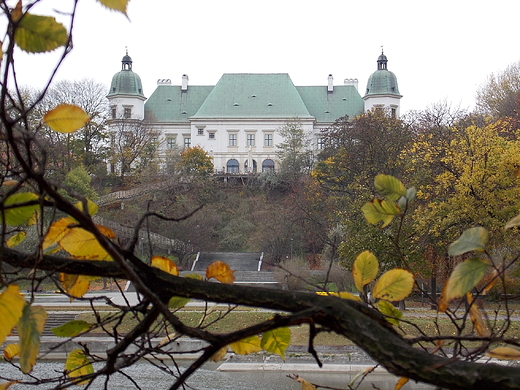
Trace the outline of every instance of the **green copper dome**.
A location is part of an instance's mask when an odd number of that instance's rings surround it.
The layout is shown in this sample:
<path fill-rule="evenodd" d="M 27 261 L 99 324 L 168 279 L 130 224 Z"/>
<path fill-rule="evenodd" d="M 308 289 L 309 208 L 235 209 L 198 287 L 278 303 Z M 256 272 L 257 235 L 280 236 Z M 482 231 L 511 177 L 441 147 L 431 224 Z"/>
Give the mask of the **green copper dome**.
<path fill-rule="evenodd" d="M 367 85 L 366 92 L 365 96 L 376 95 L 390 95 L 401 96 L 399 92 L 398 87 L 397 79 L 394 73 L 387 69 L 387 63 L 388 61 L 386 56 L 382 52 L 378 59 L 378 68 L 375 72 L 371 74 L 368 80 Z"/>
<path fill-rule="evenodd" d="M 128 95 L 144 97 L 142 85 L 140 77 L 132 71 L 132 60 L 130 56 L 126 53 L 122 60 L 122 70 L 113 76 L 109 93 L 107 96 L 109 97 L 117 95 Z"/>

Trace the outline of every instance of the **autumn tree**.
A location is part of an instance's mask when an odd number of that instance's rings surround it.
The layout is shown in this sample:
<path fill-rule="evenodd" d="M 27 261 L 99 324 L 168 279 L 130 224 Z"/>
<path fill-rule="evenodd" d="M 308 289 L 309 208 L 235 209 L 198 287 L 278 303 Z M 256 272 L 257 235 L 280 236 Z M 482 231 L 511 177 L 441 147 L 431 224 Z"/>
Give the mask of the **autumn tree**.
<path fill-rule="evenodd" d="M 140 173 L 156 160 L 159 143 L 159 133 L 146 123 L 140 120 L 121 118 L 115 120 L 111 123 L 112 131 L 110 142 L 109 160 L 111 173 L 118 175 L 121 183 L 124 184 L 131 178 L 137 179 Z"/>
<path fill-rule="evenodd" d="M 483 227 L 467 231 L 450 246 L 449 255 L 462 256 L 474 253 L 476 257 L 461 262 L 450 277 L 439 306 L 455 323 L 472 324 L 476 336 L 468 336 L 460 324 L 455 334 L 420 334 L 411 338 L 401 331 L 402 313 L 393 308 L 392 301 L 404 299 L 413 290 L 414 276 L 408 269 L 395 269 L 381 274 L 377 257 L 368 252 L 360 254 L 354 263 L 353 278 L 362 298 L 368 285 L 373 283 L 372 295 L 377 302 L 372 304 L 344 291 L 334 296 L 233 285 L 233 271 L 220 261 L 210 265 L 204 276 L 179 277 L 179 270 L 169 258 L 152 255 L 144 261 L 135 255 L 139 230 L 148 220 L 156 218 L 174 223 L 191 217 L 189 212 L 181 217 L 147 211 L 135 223 L 135 234 L 126 247 L 120 246 L 114 232 L 105 226 L 96 225 L 91 217 L 97 213 L 97 205 L 70 191 L 77 200 L 70 202 L 59 193 L 60 183 L 49 181 L 46 163 L 46 152 L 34 137 L 33 123 L 26 120 L 34 108 L 21 102 L 15 68 L 18 49 L 39 54 L 60 49 L 61 55 L 57 68 L 72 49 L 72 29 L 78 1 L 72 1 L 73 9 L 61 9 L 63 2 L 55 2 L 56 12 L 71 19 L 67 28 L 52 17 L 31 14 L 35 1 L 9 7 L 6 1 L 0 0 L 0 9 L 8 24 L 3 38 L 2 83 L 0 87 L 1 165 L 6 169 L 0 183 L 0 212 L 2 235 L 0 255 L 2 271 L 0 299 L 0 342 L 17 326 L 20 343 L 4 346 L 4 356 L 23 373 L 30 373 L 30 385 L 60 389 L 78 385 L 88 388 L 94 379 L 101 378 L 106 389 L 118 385 L 113 376 L 128 367 L 139 361 L 152 361 L 153 366 L 172 377 L 171 389 L 179 389 L 206 360 L 215 359 L 229 348 L 239 354 L 263 350 L 283 355 L 290 340 L 290 326 L 306 324 L 309 329 L 308 349 L 318 364 L 322 364 L 314 345 L 316 335 L 322 332 L 334 332 L 351 340 L 392 373 L 407 378 L 453 389 L 511 389 L 520 387 L 520 371 L 517 367 L 475 362 L 483 356 L 503 358 L 518 356 L 518 339 L 506 337 L 507 327 L 486 327 L 470 293 L 475 288 L 479 297 L 493 281 L 503 276 L 503 269 L 489 259 Z M 97 312 L 92 299 L 93 322 L 76 321 L 54 331 L 68 340 L 95 329 L 103 332 L 112 342 L 103 355 L 93 354 L 84 343 L 68 353 L 63 369 L 51 372 L 51 377 L 41 378 L 32 371 L 37 362 L 46 309 L 34 303 L 33 292 L 27 298 L 20 294 L 19 282 L 26 277 L 34 286 L 47 279 L 53 280 L 61 293 L 72 299 L 83 299 L 92 279 L 101 276 L 131 281 L 141 298 L 138 303 L 117 305 L 105 296 L 99 297 L 111 307 L 107 319 Z M 223 334 L 203 325 L 191 325 L 180 318 L 178 311 L 191 299 L 269 309 L 277 312 L 273 318 Z M 414 199 L 413 192 L 394 177 L 377 175 L 373 183 L 378 197 L 370 200 L 362 211 L 369 223 L 387 226 L 400 219 Z M 70 133 L 82 128 L 89 120 L 86 112 L 76 105 L 59 104 L 43 116 L 42 121 L 55 132 Z M 184 370 L 177 369 L 175 345 L 181 336 L 204 341 L 197 358 Z M 507 178 L 495 178 L 469 154 L 464 159 L 484 174 L 479 183 L 508 186 Z M 467 131 L 467 137 L 485 148 L 509 154 L 508 144 L 472 140 L 474 131 Z M 454 299 L 468 300 L 468 308 L 461 317 L 448 306 Z M 125 13 L 128 1 L 99 0 L 102 5 Z M 27 229 L 34 229 L 38 241 L 34 244 L 20 245 Z M 489 155 L 489 166 L 506 170 L 507 166 Z M 3 378 L 2 387 L 7 388 L 21 380 L 17 378 Z M 510 228 L 520 225 L 517 217 L 506 224 Z M 121 326 L 129 316 L 133 321 L 127 330 Z M 487 274 L 491 281 L 478 285 Z M 10 91 L 10 76 L 16 78 Z M 453 343 L 454 349 L 445 348 L 446 343 Z"/>
<path fill-rule="evenodd" d="M 187 177 L 203 179 L 208 178 L 213 173 L 214 169 L 213 162 L 211 156 L 199 146 L 195 146 L 182 150 L 180 154 L 180 165 L 181 173 Z"/>
<path fill-rule="evenodd" d="M 478 110 L 485 115 L 490 115 L 497 119 L 500 118 L 517 116 L 519 112 L 520 84 L 520 62 L 510 64 L 505 70 L 496 74 L 491 74 L 486 82 L 481 85 L 477 92 L 476 101 Z"/>
<path fill-rule="evenodd" d="M 55 106 L 60 103 L 72 104 L 80 107 L 89 115 L 90 119 L 88 123 L 81 129 L 71 135 L 67 141 L 69 146 L 70 152 L 74 157 L 75 161 L 75 165 L 80 164 L 84 166 L 89 172 L 99 171 L 99 165 L 106 165 L 106 157 L 109 135 L 107 126 L 108 116 L 108 103 L 106 98 L 107 88 L 106 86 L 91 79 L 85 78 L 81 80 L 62 80 L 52 85 L 46 94 L 42 103 L 47 109 Z"/>
<path fill-rule="evenodd" d="M 301 122 L 297 120 L 293 120 L 282 126 L 277 130 L 283 141 L 276 146 L 277 157 L 280 161 L 280 165 L 278 175 L 279 180 L 293 185 L 299 181 L 303 176 L 309 174 L 312 168 L 314 161 L 314 153 L 312 147 L 312 134 L 306 132 Z"/>

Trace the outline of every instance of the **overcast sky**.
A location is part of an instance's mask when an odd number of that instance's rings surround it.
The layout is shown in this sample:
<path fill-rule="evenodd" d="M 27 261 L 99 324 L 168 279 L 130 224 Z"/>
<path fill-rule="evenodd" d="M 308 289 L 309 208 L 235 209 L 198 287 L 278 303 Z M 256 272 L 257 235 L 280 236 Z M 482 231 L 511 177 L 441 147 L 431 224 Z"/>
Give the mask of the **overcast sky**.
<path fill-rule="evenodd" d="M 501 72 L 510 64 L 520 60 L 517 41 L 520 2 L 516 0 L 440 0 L 432 1 L 402 0 L 387 1 L 309 0 L 240 0 L 131 0 L 128 11 L 129 20 L 119 13 L 110 12 L 93 0 L 81 0 L 74 35 L 74 48 L 58 75 L 58 79 L 92 78 L 109 86 L 112 76 L 121 69 L 121 62 L 126 46 L 133 61 L 133 70 L 141 76 L 145 95 L 149 97 L 155 88 L 157 79 L 171 79 L 173 84 L 180 85 L 182 74 L 188 74 L 191 85 L 215 85 L 223 73 L 288 73 L 295 85 L 326 85 L 328 75 L 332 74 L 336 85 L 342 84 L 345 78 L 359 78 L 359 90 L 363 96 L 369 75 L 377 69 L 377 59 L 383 46 L 388 59 L 388 69 L 396 74 L 402 99 L 402 112 L 422 108 L 445 99 L 452 105 L 473 109 L 475 92 L 491 73 Z M 22 84 L 38 87 L 45 81 L 45 69 L 55 57 L 47 55 L 29 55 L 20 53 L 17 59 Z M 70 2 L 63 0 L 49 2 L 59 8 Z M 45 14 L 45 9 L 41 8 L 32 13 Z"/>

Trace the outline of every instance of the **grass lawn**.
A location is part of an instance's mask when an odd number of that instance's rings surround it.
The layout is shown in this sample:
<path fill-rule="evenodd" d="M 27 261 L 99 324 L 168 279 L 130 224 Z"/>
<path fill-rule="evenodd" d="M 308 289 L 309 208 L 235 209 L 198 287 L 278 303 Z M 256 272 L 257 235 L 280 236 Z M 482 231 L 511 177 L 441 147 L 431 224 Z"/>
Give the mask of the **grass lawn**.
<path fill-rule="evenodd" d="M 207 314 L 195 307 L 189 307 L 175 313 L 179 319 L 189 326 L 201 326 L 212 332 L 219 333 L 226 333 L 246 327 L 266 320 L 272 317 L 273 313 L 247 308 L 240 308 L 230 312 L 215 310 Z M 430 336 L 440 334 L 453 336 L 456 332 L 456 328 L 446 316 L 441 314 L 437 317 L 435 311 L 420 311 L 412 309 L 404 312 L 402 320 L 397 331 L 408 336 L 421 336 L 421 331 Z M 315 345 L 332 346 L 353 345 L 349 340 L 330 332 L 322 332 L 315 338 Z M 291 344 L 296 345 L 307 345 L 308 341 L 309 330 L 307 324 L 291 328 L 292 333 Z M 119 324 L 118 332 L 123 333 L 128 331 L 137 324 L 139 319 L 128 316 Z M 520 321 L 516 319 L 510 323 L 506 337 L 520 337 Z M 78 318 L 91 322 L 95 322 L 93 314 L 84 311 Z M 466 335 L 472 334 L 473 327 L 469 318 L 462 333 Z M 166 332 L 171 333 L 173 329 L 161 327 L 158 322 L 158 336 L 166 335 Z M 488 325 L 497 327 L 503 325 L 503 319 L 495 322 L 490 321 Z M 100 312 L 101 317 L 106 319 L 114 313 Z M 91 333 L 103 332 L 99 329 Z M 106 327 L 111 329 L 110 322 Z"/>

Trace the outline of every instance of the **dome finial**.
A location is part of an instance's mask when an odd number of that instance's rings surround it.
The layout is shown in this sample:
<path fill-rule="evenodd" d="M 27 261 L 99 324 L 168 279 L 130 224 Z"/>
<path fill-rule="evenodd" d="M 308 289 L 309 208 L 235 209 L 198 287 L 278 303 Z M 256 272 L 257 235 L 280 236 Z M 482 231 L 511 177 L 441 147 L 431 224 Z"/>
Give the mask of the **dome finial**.
<path fill-rule="evenodd" d="M 384 55 L 383 46 L 383 45 L 381 46 L 382 52 L 380 56 L 379 56 L 377 61 L 378 65 L 378 70 L 387 70 L 387 63 L 388 61 L 386 55 Z"/>
<path fill-rule="evenodd" d="M 128 54 L 128 48 L 129 47 L 125 46 L 126 54 L 123 58 L 122 61 L 122 70 L 132 70 L 132 60 L 130 56 Z"/>

